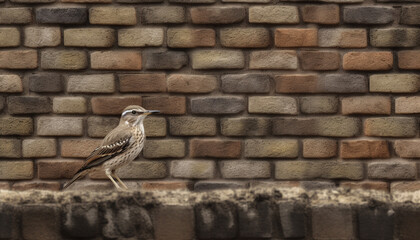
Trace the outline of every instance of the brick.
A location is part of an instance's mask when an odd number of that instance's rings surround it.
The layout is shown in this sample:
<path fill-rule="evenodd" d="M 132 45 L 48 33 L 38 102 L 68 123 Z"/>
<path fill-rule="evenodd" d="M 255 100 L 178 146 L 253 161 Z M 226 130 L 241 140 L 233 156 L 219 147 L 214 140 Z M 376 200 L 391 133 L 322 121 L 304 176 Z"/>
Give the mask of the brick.
<path fill-rule="evenodd" d="M 275 75 L 274 78 L 276 86 L 275 91 L 278 93 L 306 93 L 317 92 L 318 84 L 319 80 L 319 76 L 314 74 L 284 74 L 280 75 Z"/>
<path fill-rule="evenodd" d="M 17 213 L 18 211 L 16 207 L 11 204 L 3 203 L 0 209 L 1 213 L 0 214 L 1 227 L 0 228 L 0 237 L 4 239 L 7 239 L 18 238 L 20 228 L 18 220 L 20 218 L 20 214 Z"/>
<path fill-rule="evenodd" d="M 83 47 L 110 47 L 114 45 L 115 41 L 115 30 L 108 28 L 76 28 L 72 29 L 64 29 L 64 46 Z"/>
<path fill-rule="evenodd" d="M 269 46 L 270 42 L 270 35 L 268 30 L 264 28 L 226 28 L 220 30 L 220 39 L 221 45 L 225 47 L 238 48 L 263 48 Z"/>
<path fill-rule="evenodd" d="M 64 178 L 71 179 L 76 172 L 81 168 L 85 161 L 81 160 L 58 160 L 54 159 L 56 160 L 41 160 L 37 161 L 37 165 L 38 177 L 41 179 L 60 179 Z"/>
<path fill-rule="evenodd" d="M 60 230 L 60 210 L 58 206 L 53 204 L 35 205 L 37 204 L 27 204 L 22 209 L 22 217 L 21 221 L 22 227 L 22 236 L 24 239 L 41 240 L 41 239 L 48 240 L 58 239 L 61 237 Z"/>
<path fill-rule="evenodd" d="M 162 181 L 142 181 L 141 186 L 141 188 L 147 191 L 153 191 L 172 190 L 192 190 L 192 182 L 188 181 L 181 180 L 179 181 L 168 181 L 164 180 Z"/>
<path fill-rule="evenodd" d="M 87 133 L 89 137 L 105 137 L 107 133 L 108 133 L 117 126 L 119 122 L 119 118 L 109 117 L 101 117 L 91 116 L 93 117 L 88 117 L 87 122 Z"/>
<path fill-rule="evenodd" d="M 82 24 L 86 23 L 88 16 L 87 7 L 75 7 L 63 6 L 61 7 L 41 7 L 36 9 L 36 22 L 43 24 Z"/>
<path fill-rule="evenodd" d="M 337 141 L 331 139 L 323 138 L 315 138 L 311 139 L 304 139 L 303 142 L 303 157 L 306 158 L 331 158 L 337 156 Z"/>
<path fill-rule="evenodd" d="M 128 29 L 120 29 L 118 32 L 118 45 L 122 47 L 141 47 L 162 46 L 164 38 L 164 30 L 161 28 L 132 28 Z"/>
<path fill-rule="evenodd" d="M 177 139 L 167 139 L 165 140 L 150 140 L 146 141 L 143 151 L 143 156 L 146 158 L 182 158 L 186 155 L 185 150 L 185 143 L 183 140 Z"/>
<path fill-rule="evenodd" d="M 142 20 L 142 23 L 147 24 L 175 24 L 184 23 L 185 21 L 185 11 L 183 7 L 177 6 L 166 6 L 162 7 L 158 6 L 159 7 L 146 7 L 142 8 L 142 12 L 141 16 Z"/>
<path fill-rule="evenodd" d="M 320 190 L 335 189 L 336 187 L 335 183 L 331 181 L 313 181 L 309 180 L 307 181 L 301 181 L 300 187 L 307 191 L 314 190 Z"/>
<path fill-rule="evenodd" d="M 111 0 L 61 0 L 61 2 L 70 3 L 110 3 L 113 1 Z"/>
<path fill-rule="evenodd" d="M 297 158 L 299 149 L 298 141 L 293 139 L 247 139 L 245 141 L 244 156 L 247 158 Z"/>
<path fill-rule="evenodd" d="M 178 115 L 182 115 L 186 113 L 186 98 L 183 96 L 153 96 L 149 97 L 144 97 L 143 100 L 143 105 L 146 109 L 159 110 L 163 114 Z"/>
<path fill-rule="evenodd" d="M 235 179 L 250 179 L 267 178 L 271 178 L 271 169 L 270 162 L 266 161 L 261 161 L 239 160 L 233 160 L 229 161 L 222 161 L 220 164 L 220 170 L 223 178 L 228 179 L 232 178 Z"/>
<path fill-rule="evenodd" d="M 8 99 L 9 113 L 12 114 L 27 114 L 46 113 L 50 113 L 52 110 L 52 105 L 48 97 L 26 96 L 9 96 Z"/>
<path fill-rule="evenodd" d="M 101 140 L 97 139 L 63 139 L 61 142 L 61 157 L 76 158 L 85 158 L 89 156 L 93 150 L 97 148 L 101 144 Z"/>
<path fill-rule="evenodd" d="M 338 110 L 338 98 L 333 96 L 309 96 L 305 97 L 301 97 L 299 101 L 300 105 L 300 109 L 302 113 L 309 114 L 321 114 L 336 113 Z"/>
<path fill-rule="evenodd" d="M 33 122 L 32 118 L 24 117 L 1 117 L 0 120 L 0 135 L 21 135 L 19 136 L 27 135 L 31 135 L 33 132 Z"/>
<path fill-rule="evenodd" d="M 166 92 L 166 78 L 165 74 L 119 74 L 118 76 L 119 82 L 119 86 L 120 92 Z"/>
<path fill-rule="evenodd" d="M 120 178 L 125 179 L 159 179 L 167 177 L 167 168 L 165 162 L 159 161 L 133 161 L 127 165 L 117 170 L 116 173 Z M 93 172 L 89 175 L 91 179 L 108 179 L 104 172 L 99 171 Z"/>
<path fill-rule="evenodd" d="M 243 98 L 241 97 L 217 96 L 212 97 L 195 97 L 191 99 L 191 109 L 192 113 L 197 114 L 234 114 L 242 112 L 245 110 L 245 103 Z"/>
<path fill-rule="evenodd" d="M 264 74 L 228 74 L 221 77 L 222 84 L 222 88 L 223 92 L 228 93 L 268 93 L 271 88 L 271 76 Z"/>
<path fill-rule="evenodd" d="M 79 70 L 84 69 L 88 67 L 87 56 L 86 51 L 72 50 L 45 50 L 41 52 L 41 68 L 44 69 L 67 70 Z"/>
<path fill-rule="evenodd" d="M 314 47 L 318 46 L 318 30 L 314 28 L 296 29 L 298 28 L 277 28 L 275 31 L 275 46 L 278 47 Z"/>
<path fill-rule="evenodd" d="M 303 21 L 307 23 L 314 23 L 326 25 L 332 25 L 339 24 L 340 20 L 340 13 L 339 6 L 337 5 L 332 4 L 322 5 L 312 5 L 306 4 L 308 5 L 304 5 L 301 9 Z"/>
<path fill-rule="evenodd" d="M 282 230 L 283 234 L 285 238 L 296 238 L 305 237 L 306 233 L 305 232 L 305 227 L 306 223 L 305 216 L 305 208 L 304 204 L 297 202 L 288 201 L 286 202 L 282 202 L 278 203 L 278 208 L 280 219 L 280 226 Z"/>
<path fill-rule="evenodd" d="M 401 12 L 400 22 L 401 24 L 414 25 L 419 25 L 420 23 L 420 18 L 417 13 L 420 11 L 420 6 L 403 6 Z"/>
<path fill-rule="evenodd" d="M 379 191 L 389 192 L 388 188 L 388 184 L 387 182 L 373 181 L 363 181 L 361 182 L 342 182 L 340 183 L 340 187 L 351 189 L 374 190 Z"/>
<path fill-rule="evenodd" d="M 154 235 L 156 240 L 172 239 L 176 240 L 187 239 L 193 239 L 195 236 L 195 222 L 194 211 L 193 207 L 189 206 L 181 206 L 170 205 L 166 206 L 161 206 L 154 209 L 151 213 L 153 224 L 155 234 Z"/>
<path fill-rule="evenodd" d="M 280 24 L 295 24 L 299 23 L 299 17 L 298 8 L 294 6 L 277 6 L 274 5 L 270 6 L 253 6 L 249 8 L 249 23 L 259 23 Z"/>
<path fill-rule="evenodd" d="M 214 47 L 216 42 L 215 37 L 215 32 L 213 29 L 207 28 L 196 29 L 190 28 L 169 28 L 167 31 L 167 43 L 168 47 L 175 48 L 184 48 L 207 47 Z"/>
<path fill-rule="evenodd" d="M 241 154 L 241 141 L 233 140 L 208 139 L 205 140 L 203 139 L 192 139 L 190 142 L 190 156 L 196 158 L 240 158 Z"/>
<path fill-rule="evenodd" d="M 0 68 L 7 69 L 34 69 L 38 67 L 38 56 L 37 51 L 33 50 L 2 50 L 4 51 L 0 51 Z"/>
<path fill-rule="evenodd" d="M 401 238 L 410 239 L 416 239 L 420 237 L 419 232 L 414 229 L 418 229 L 419 225 L 419 221 L 418 220 L 420 216 L 420 212 L 417 206 L 411 206 L 407 204 L 406 206 L 402 205 L 402 206 L 395 209 L 396 214 L 395 215 L 395 221 L 394 228 Z"/>
<path fill-rule="evenodd" d="M 412 139 L 408 140 L 395 140 L 394 145 L 395 151 L 398 156 L 402 158 L 420 158 L 420 150 L 419 145 L 420 147 L 420 141 L 416 139 Z"/>
<path fill-rule="evenodd" d="M 137 22 L 136 11 L 134 7 L 91 7 L 89 10 L 89 21 L 91 24 L 110 25 L 135 25 Z"/>
<path fill-rule="evenodd" d="M 37 3 L 52 3 L 56 1 L 54 0 L 11 0 L 11 2 L 18 3 L 30 3 L 28 4 Z"/>
<path fill-rule="evenodd" d="M 387 141 L 383 140 L 345 140 L 341 141 L 340 148 L 340 154 L 341 158 L 346 159 L 374 158 L 390 158 L 390 153 Z"/>
<path fill-rule="evenodd" d="M 93 74 L 91 75 L 69 75 L 67 79 L 67 92 L 70 93 L 113 93 L 115 90 L 114 74 Z"/>
<path fill-rule="evenodd" d="M 389 97 L 381 96 L 361 96 L 359 97 L 352 97 L 342 98 L 342 103 L 341 107 L 343 115 L 356 114 L 376 114 L 391 115 L 391 100 Z"/>
<path fill-rule="evenodd" d="M 228 24 L 242 22 L 246 15 L 245 8 L 241 7 L 194 7 L 190 9 L 191 20 L 193 24 Z"/>
<path fill-rule="evenodd" d="M 216 164 L 214 161 L 206 160 L 179 160 L 171 162 L 171 176 L 175 178 L 184 178 L 203 179 L 214 178 L 216 171 Z"/>
<path fill-rule="evenodd" d="M 195 206 L 196 232 L 198 239 L 231 239 L 235 238 L 238 230 L 237 217 L 237 211 L 236 206 L 232 203 L 226 201 L 224 202 L 216 202 L 200 203 Z"/>
<path fill-rule="evenodd" d="M 195 50 L 190 56 L 192 68 L 197 70 L 202 69 L 239 69 L 244 68 L 245 64 L 245 58 L 243 52 L 239 51 L 231 50 Z"/>
<path fill-rule="evenodd" d="M 364 131 L 365 135 L 369 136 L 388 137 L 412 137 L 416 136 L 418 131 L 417 126 L 416 120 L 414 118 L 404 117 L 385 117 L 383 118 L 369 118 L 365 120 L 364 125 Z"/>
<path fill-rule="evenodd" d="M 76 238 L 89 238 L 96 237 L 99 232 L 99 215 L 98 206 L 94 203 L 89 204 L 81 203 L 73 203 L 64 206 L 62 210 L 61 216 L 62 222 L 62 231 L 65 236 Z"/>
<path fill-rule="evenodd" d="M 18 93 L 23 92 L 23 86 L 21 78 L 17 75 L 11 74 L 2 74 L 4 75 L 0 75 L 0 92 L 5 93 L 3 92 L 12 93 Z"/>
<path fill-rule="evenodd" d="M 251 206 L 244 204 L 238 205 L 239 236 L 246 238 L 271 238 L 273 235 L 273 226 L 274 214 L 269 201 L 261 201 Z"/>
<path fill-rule="evenodd" d="M 55 157 L 57 153 L 56 148 L 57 144 L 55 139 L 49 138 L 39 138 L 37 139 L 24 139 L 22 142 L 22 156 L 25 158 L 31 158 L 50 157 Z"/>
<path fill-rule="evenodd" d="M 24 45 L 28 47 L 32 47 L 36 48 L 41 47 L 53 47 L 58 46 L 61 42 L 61 32 L 59 27 L 28 27 L 24 29 L 24 37 L 25 35 Z"/>
<path fill-rule="evenodd" d="M 16 47 L 20 45 L 20 33 L 18 29 L 17 28 L 5 27 L 4 28 L 0 28 L 0 47 Z"/>
<path fill-rule="evenodd" d="M 398 93 L 416 93 L 419 89 L 419 83 L 420 79 L 419 75 L 413 74 L 375 74 L 370 76 L 369 80 L 370 84 L 370 92 L 377 92 Z"/>
<path fill-rule="evenodd" d="M 200 192 L 201 191 L 225 190 L 230 189 L 230 190 L 235 189 L 244 189 L 248 188 L 248 183 L 241 181 L 230 181 L 222 180 L 224 181 L 216 180 L 207 180 L 205 181 L 199 181 L 195 183 L 194 187 L 194 191 Z M 214 238 L 209 238 L 212 239 Z"/>
<path fill-rule="evenodd" d="M 21 151 L 22 145 L 20 140 L 16 139 L 12 139 L 0 138 L 0 157 L 5 158 L 19 158 L 22 156 Z"/>
<path fill-rule="evenodd" d="M 297 69 L 298 64 L 298 60 L 297 56 L 296 51 L 292 50 L 270 50 L 268 51 L 255 51 L 251 52 L 249 65 L 250 69 L 277 69 L 292 70 Z"/>
<path fill-rule="evenodd" d="M 218 82 L 216 76 L 212 75 L 201 75 L 179 74 L 172 74 L 167 77 L 168 92 L 181 93 L 208 93 L 212 92 L 216 90 L 218 86 Z"/>
<path fill-rule="evenodd" d="M 33 162 L 31 161 L 20 160 L 16 161 L 7 161 L 3 160 L 1 161 L 0 162 L 0 179 L 3 180 L 17 180 L 32 179 L 34 175 L 33 172 Z"/>
<path fill-rule="evenodd" d="M 374 71 L 381 70 L 388 70 L 392 69 L 393 65 L 393 56 L 392 52 L 383 51 L 381 52 L 349 52 L 344 54 L 343 59 L 343 69 L 346 70 Z"/>
<path fill-rule="evenodd" d="M 42 136 L 83 136 L 83 119 L 79 117 L 39 117 L 37 123 L 37 135 Z"/>
<path fill-rule="evenodd" d="M 370 44 L 375 47 L 413 47 L 417 46 L 420 42 L 420 30 L 416 28 L 390 28 L 386 29 L 370 29 Z"/>
<path fill-rule="evenodd" d="M 337 116 L 331 116 L 333 117 L 290 118 L 273 118 L 273 135 L 286 135 L 309 136 L 314 135 L 314 136 L 337 137 L 350 137 L 357 136 L 361 129 L 361 124 L 360 119 L 356 118 Z"/>
<path fill-rule="evenodd" d="M 399 51 L 398 54 L 398 67 L 401 69 L 420 69 L 420 64 L 417 60 L 420 56 L 420 51 L 416 50 L 408 50 L 406 51 Z"/>
<path fill-rule="evenodd" d="M 60 189 L 60 183 L 58 182 L 17 182 L 12 185 L 12 190 L 17 191 L 39 190 L 50 191 L 59 191 Z"/>
<path fill-rule="evenodd" d="M 305 70 L 319 70 L 323 71 L 328 70 L 335 70 L 339 69 L 340 65 L 340 54 L 336 51 L 301 51 L 299 55 L 299 59 L 302 67 Z"/>
<path fill-rule="evenodd" d="M 359 234 L 360 238 L 365 239 L 373 239 L 378 238 L 386 240 L 392 240 L 394 233 L 394 215 L 393 210 L 382 207 L 372 208 L 366 206 L 358 210 L 358 222 Z"/>
<path fill-rule="evenodd" d="M 186 65 L 188 64 L 188 57 L 185 52 L 177 51 L 161 51 L 157 52 L 147 52 L 145 55 L 145 69 L 152 70 L 160 70 L 169 69 L 178 70 L 182 68 Z"/>
<path fill-rule="evenodd" d="M 220 120 L 221 134 L 225 136 L 265 136 L 269 134 L 271 127 L 269 119 L 265 118 L 245 117 L 239 118 L 224 118 Z"/>
<path fill-rule="evenodd" d="M 359 180 L 363 179 L 364 172 L 363 163 L 359 162 L 349 162 L 327 161 L 306 161 L 298 160 L 296 161 L 279 161 L 275 162 L 275 178 L 279 180 L 308 179 L 322 178 L 329 179 L 344 179 Z"/>
<path fill-rule="evenodd" d="M 0 189 L 1 188 L 3 190 L 10 190 L 10 186 L 8 182 L 2 182 L 1 185 Z M 1 230 L 3 230 L 2 228 Z"/>
<path fill-rule="evenodd" d="M 395 99 L 395 113 L 398 114 L 409 114 L 418 113 L 420 112 L 420 108 L 416 105 L 420 102 L 420 98 L 415 96 L 413 97 L 399 97 Z"/>
<path fill-rule="evenodd" d="M 142 105 L 142 98 L 140 97 L 136 97 L 134 96 L 130 97 L 126 96 L 128 97 L 92 97 L 91 100 L 92 111 L 94 114 L 105 115 L 120 115 L 125 108 L 126 107 L 130 105 Z"/>
<path fill-rule="evenodd" d="M 368 91 L 368 87 L 366 78 L 364 75 L 354 74 L 328 74 L 319 80 L 318 87 L 320 92 L 333 93 L 363 93 Z"/>
<path fill-rule="evenodd" d="M 222 0 L 223 3 L 227 2 L 236 3 L 269 3 L 272 1 L 270 0 Z"/>
<path fill-rule="evenodd" d="M 403 181 L 401 182 L 392 182 L 390 187 L 390 191 L 392 194 L 396 194 L 398 192 L 411 192 L 418 191 L 420 188 L 419 181 Z"/>
<path fill-rule="evenodd" d="M 137 51 L 124 51 L 118 50 L 120 51 L 111 51 L 93 52 L 90 54 L 91 68 L 99 70 L 142 70 L 142 60 L 141 53 Z"/>
<path fill-rule="evenodd" d="M 13 8 L 9 8 L 3 7 L 0 11 L 0 24 L 28 24 L 32 22 L 32 12 L 31 8 L 21 7 Z"/>
<path fill-rule="evenodd" d="M 367 170 L 367 174 L 370 179 L 389 179 L 387 180 L 404 179 L 413 180 L 416 178 L 417 172 L 416 166 L 414 162 L 398 161 L 392 160 L 390 161 L 372 162 L 368 163 Z"/>
<path fill-rule="evenodd" d="M 166 130 L 167 128 L 166 119 L 161 117 L 147 117 L 144 121 L 144 127 L 146 132 L 146 136 L 149 137 L 162 137 L 166 136 Z"/>
<path fill-rule="evenodd" d="M 355 238 L 354 232 L 353 221 L 353 216 L 352 211 L 350 205 L 326 205 L 324 206 L 316 206 L 312 207 L 312 223 L 313 237 L 316 239 L 348 239 Z"/>
<path fill-rule="evenodd" d="M 394 10 L 392 7 L 376 6 L 345 6 L 343 12 L 343 19 L 345 23 L 362 24 L 387 24 L 393 22 L 394 18 Z"/>
<path fill-rule="evenodd" d="M 333 29 L 320 29 L 318 32 L 318 43 L 320 47 L 329 47 L 350 48 L 363 48 L 367 47 L 367 34 L 366 29 L 354 29 L 338 28 Z"/>
<path fill-rule="evenodd" d="M 217 128 L 216 119 L 212 118 L 202 117 L 196 117 L 186 116 L 184 117 L 173 117 L 169 119 L 169 126 L 170 126 L 169 130 L 171 135 L 180 136 L 215 136 L 217 132 Z"/>
<path fill-rule="evenodd" d="M 201 4 L 214 3 L 217 1 L 215 0 L 169 0 L 170 3 L 174 3 L 191 4 Z"/>
<path fill-rule="evenodd" d="M 52 93 L 59 92 L 63 91 L 63 84 L 62 77 L 60 74 L 54 73 L 36 73 L 28 76 L 29 82 L 29 90 L 33 92 L 46 93 Z"/>
<path fill-rule="evenodd" d="M 296 115 L 298 112 L 298 107 L 296 99 L 292 97 L 276 96 L 266 96 L 264 97 L 254 96 L 248 98 L 248 112 L 251 113 L 275 114 L 281 114 Z"/>

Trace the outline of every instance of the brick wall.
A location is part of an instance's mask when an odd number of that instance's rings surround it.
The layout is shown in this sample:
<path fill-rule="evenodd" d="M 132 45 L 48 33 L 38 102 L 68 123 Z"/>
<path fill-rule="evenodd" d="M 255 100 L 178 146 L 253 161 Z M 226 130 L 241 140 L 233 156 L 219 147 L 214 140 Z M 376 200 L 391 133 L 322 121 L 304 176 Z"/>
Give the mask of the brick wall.
<path fill-rule="evenodd" d="M 163 114 L 146 119 L 147 140 L 142 156 L 129 167 L 119 171 L 119 175 L 134 187 L 169 189 L 179 188 L 186 189 L 243 188 L 252 185 L 313 186 L 343 186 L 380 189 L 419 189 L 417 160 L 420 156 L 419 124 L 417 118 L 420 111 L 419 83 L 420 53 L 419 6 L 404 0 L 371 2 L 360 0 L 298 1 L 249 0 L 1 0 L 0 16 L 0 188 L 21 190 L 32 188 L 57 190 L 82 164 L 83 160 L 108 132 L 118 124 L 119 114 L 126 105 L 139 104 L 148 109 L 159 109 Z M 92 174 L 89 181 L 80 182 L 74 187 L 83 188 L 94 182 L 110 186 L 103 174 Z"/>

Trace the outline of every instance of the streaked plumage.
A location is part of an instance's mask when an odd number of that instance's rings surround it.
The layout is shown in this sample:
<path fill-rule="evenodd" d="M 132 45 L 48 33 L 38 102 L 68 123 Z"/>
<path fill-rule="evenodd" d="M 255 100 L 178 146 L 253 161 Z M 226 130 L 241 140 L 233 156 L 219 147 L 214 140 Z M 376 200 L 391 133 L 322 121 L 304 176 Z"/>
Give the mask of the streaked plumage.
<path fill-rule="evenodd" d="M 127 189 L 127 187 L 115 173 L 115 170 L 133 161 L 139 154 L 144 146 L 145 136 L 143 121 L 147 115 L 159 112 L 155 110 L 148 110 L 136 105 L 132 105 L 125 108 L 123 112 L 118 126 L 106 135 L 100 146 L 95 149 L 87 158 L 84 164 L 76 173 L 70 181 L 63 186 L 64 189 L 71 185 L 75 181 L 83 177 L 91 171 L 104 170 L 109 179 L 112 181 L 117 189 L 121 188 L 115 180 L 116 179 L 123 187 Z"/>

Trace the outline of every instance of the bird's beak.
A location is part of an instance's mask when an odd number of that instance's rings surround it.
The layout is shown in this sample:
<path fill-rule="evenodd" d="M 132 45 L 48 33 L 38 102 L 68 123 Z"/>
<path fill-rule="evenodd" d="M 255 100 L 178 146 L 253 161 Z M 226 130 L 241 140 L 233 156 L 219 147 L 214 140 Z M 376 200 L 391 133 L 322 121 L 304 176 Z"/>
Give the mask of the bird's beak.
<path fill-rule="evenodd" d="M 146 113 L 147 115 L 159 113 L 161 112 L 158 110 L 150 110 L 146 111 Z"/>

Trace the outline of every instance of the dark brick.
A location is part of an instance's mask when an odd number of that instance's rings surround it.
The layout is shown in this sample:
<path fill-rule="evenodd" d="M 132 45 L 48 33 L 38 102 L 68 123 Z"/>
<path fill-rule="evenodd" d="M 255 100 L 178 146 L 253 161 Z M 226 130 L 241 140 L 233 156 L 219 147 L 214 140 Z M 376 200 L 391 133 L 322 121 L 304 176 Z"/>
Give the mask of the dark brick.
<path fill-rule="evenodd" d="M 57 24 L 82 24 L 86 22 L 88 18 L 88 10 L 84 7 L 43 7 L 36 9 L 36 20 L 38 23 Z"/>
<path fill-rule="evenodd" d="M 0 96 L 0 113 L 2 111 L 5 105 L 5 98 L 2 96 Z"/>
<path fill-rule="evenodd" d="M 191 99 L 191 109 L 193 113 L 198 114 L 234 114 L 239 113 L 245 110 L 245 103 L 243 97 L 235 97 L 222 96 L 218 97 L 197 97 Z"/>
<path fill-rule="evenodd" d="M 395 209 L 396 215 L 396 223 L 395 221 L 397 235 L 399 236 L 399 239 L 410 240 L 415 240 L 420 239 L 420 208 L 413 206 L 408 205 L 404 205 Z"/>
<path fill-rule="evenodd" d="M 356 6 L 354 7 L 344 7 L 343 18 L 345 23 L 368 24 L 384 24 L 391 23 L 395 17 L 393 15 L 395 10 L 391 7 L 367 6 Z"/>
<path fill-rule="evenodd" d="M 160 206 L 153 209 L 151 213 L 152 217 L 155 236 L 155 240 L 165 240 L 170 239 L 177 240 L 194 239 L 195 232 L 194 231 L 194 209 L 190 206 L 181 206 L 173 205 L 175 206 L 168 205 L 170 206 Z"/>
<path fill-rule="evenodd" d="M 44 113 L 48 113 L 52 111 L 52 105 L 48 97 L 16 96 L 12 96 L 8 97 L 8 106 L 9 113 L 14 114 L 25 114 Z"/>
<path fill-rule="evenodd" d="M 185 114 L 186 110 L 186 100 L 184 96 L 152 96 L 150 97 L 144 97 L 143 100 L 143 107 L 150 110 L 160 110 L 162 114 L 167 114 L 180 115 Z"/>
<path fill-rule="evenodd" d="M 131 97 L 92 97 L 91 100 L 92 111 L 94 114 L 105 115 L 120 115 L 124 109 L 126 107 L 130 105 L 142 105 L 142 97 L 133 96 Z"/>
<path fill-rule="evenodd" d="M 118 3 L 159 3 L 163 2 L 163 0 L 117 0 Z"/>
<path fill-rule="evenodd" d="M 246 15 L 245 8 L 241 7 L 195 7 L 190 9 L 191 19 L 194 24 L 227 24 L 240 22 L 244 19 Z"/>
<path fill-rule="evenodd" d="M 331 189 L 336 188 L 336 184 L 334 182 L 326 181 L 301 181 L 300 184 L 301 187 L 307 191 L 314 190 Z"/>
<path fill-rule="evenodd" d="M 156 70 L 171 69 L 176 70 L 180 69 L 188 63 L 188 58 L 185 52 L 166 51 L 164 52 L 150 52 L 145 54 L 144 58 L 146 61 L 145 65 L 145 69 L 152 70 Z"/>
<path fill-rule="evenodd" d="M 237 74 L 233 75 L 225 75 L 221 77 L 222 83 L 222 90 L 227 93 L 268 93 L 270 90 L 270 84 L 271 78 L 269 75 L 261 74 Z"/>
<path fill-rule="evenodd" d="M 279 208 L 280 224 L 283 235 L 286 238 L 304 238 L 306 234 L 305 233 L 305 227 L 306 223 L 305 218 L 305 206 L 303 203 L 295 202 L 280 202 L 278 205 Z"/>
<path fill-rule="evenodd" d="M 165 6 L 163 7 L 159 6 L 157 7 L 144 7 L 142 10 L 141 19 L 142 17 L 142 22 L 146 24 L 175 24 L 184 23 L 185 21 L 185 11 L 183 7 L 177 6 Z"/>
<path fill-rule="evenodd" d="M 304 70 L 335 70 L 339 69 L 340 65 L 340 55 L 338 52 L 334 51 L 301 51 L 299 55 L 299 57 L 301 65 Z"/>
<path fill-rule="evenodd" d="M 13 206 L 8 204 L 2 203 L 0 207 L 0 239 L 18 239 L 19 229 L 18 222 L 19 218 L 18 213 L 19 215 L 19 212 L 17 208 Z"/>
<path fill-rule="evenodd" d="M 60 74 L 52 73 L 35 73 L 37 74 L 33 74 L 28 77 L 29 81 L 29 87 L 30 91 L 35 92 L 47 93 L 52 92 L 61 92 L 63 89 L 62 78 Z"/>
<path fill-rule="evenodd" d="M 365 206 L 358 209 L 358 221 L 359 235 L 360 239 L 385 240 L 391 240 L 395 238 L 393 238 L 394 232 L 394 212 L 393 210 L 381 207 L 373 208 Z"/>
<path fill-rule="evenodd" d="M 201 239 L 231 239 L 236 237 L 238 228 L 236 218 L 237 214 L 237 210 L 235 205 L 231 203 L 225 202 L 210 202 L 208 203 L 202 203 L 195 206 L 196 229 L 198 238 Z"/>
<path fill-rule="evenodd" d="M 420 45 L 420 29 L 416 28 L 389 28 L 385 29 L 370 29 L 370 44 L 375 47 L 414 47 Z"/>
<path fill-rule="evenodd" d="M 67 205 L 62 213 L 63 231 L 65 235 L 70 237 L 77 238 L 92 238 L 98 235 L 99 231 L 99 226 L 98 209 L 97 205 L 93 204 L 88 204 L 85 203 L 81 204 L 75 204 Z"/>
<path fill-rule="evenodd" d="M 241 189 L 248 188 L 248 184 L 249 183 L 236 181 L 237 182 L 227 181 L 199 181 L 194 184 L 194 191 L 209 191 L 213 190 L 230 189 Z"/>
<path fill-rule="evenodd" d="M 23 239 L 42 240 L 53 240 L 61 238 L 60 229 L 60 214 L 58 205 L 48 204 L 39 205 L 31 204 L 22 206 L 21 226 L 22 228 L 22 235 Z"/>
<path fill-rule="evenodd" d="M 270 205 L 270 201 L 262 201 L 254 204 L 256 205 L 249 206 L 248 204 L 241 206 L 239 206 L 238 211 L 239 232 L 239 236 L 245 238 L 271 238 L 272 236 L 273 228 L 272 224 L 273 220 L 273 212 Z"/>
<path fill-rule="evenodd" d="M 225 118 L 220 120 L 220 126 L 222 135 L 229 136 L 261 136 L 268 135 L 271 130 L 270 123 L 269 119 L 263 118 L 259 118 L 245 117 L 243 118 Z"/>
<path fill-rule="evenodd" d="M 410 25 L 420 25 L 420 15 L 418 14 L 420 11 L 420 6 L 404 6 L 403 5 L 400 19 L 400 23 Z"/>
<path fill-rule="evenodd" d="M 354 74 L 328 74 L 321 78 L 318 82 L 318 86 L 319 92 L 332 93 L 359 93 L 368 92 L 368 83 L 366 76 L 362 75 Z"/>
<path fill-rule="evenodd" d="M 314 239 L 355 239 L 354 233 L 353 222 L 353 218 L 352 214 L 351 207 L 347 205 L 327 205 L 323 206 L 312 206 L 312 227 L 313 235 Z"/>
<path fill-rule="evenodd" d="M 166 92 L 166 78 L 165 74 L 120 74 L 119 77 L 120 92 Z"/>
<path fill-rule="evenodd" d="M 199 157 L 222 158 L 239 158 L 241 154 L 241 142 L 236 140 L 218 140 L 220 139 L 213 140 L 205 139 L 207 140 L 201 139 L 194 139 L 190 141 L 190 149 L 191 153 L 190 153 L 192 157 Z"/>
<path fill-rule="evenodd" d="M 276 92 L 281 93 L 312 93 L 317 92 L 319 79 L 319 75 L 313 74 L 283 74 L 281 75 L 276 75 L 274 76 L 276 87 Z"/>
<path fill-rule="evenodd" d="M 95 117 L 89 117 L 87 120 L 88 127 L 87 131 L 89 137 L 103 137 L 114 128 L 118 125 L 119 121 L 119 119 L 118 118 L 110 117 L 97 117 L 93 116 Z"/>

